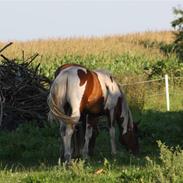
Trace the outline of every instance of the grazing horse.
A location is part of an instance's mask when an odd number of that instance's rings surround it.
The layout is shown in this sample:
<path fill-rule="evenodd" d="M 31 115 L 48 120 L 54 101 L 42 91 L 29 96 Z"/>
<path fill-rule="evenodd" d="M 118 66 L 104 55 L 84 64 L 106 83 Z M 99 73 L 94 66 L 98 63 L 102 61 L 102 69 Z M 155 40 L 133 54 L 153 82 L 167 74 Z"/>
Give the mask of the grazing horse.
<path fill-rule="evenodd" d="M 111 147 L 111 153 L 116 155 L 115 132 L 115 122 L 117 122 L 119 127 L 120 133 L 120 143 L 123 144 L 134 154 L 138 153 L 139 147 L 137 135 L 137 127 L 133 121 L 131 112 L 128 106 L 127 102 L 123 93 L 118 85 L 110 74 L 104 71 L 91 71 L 84 67 L 80 65 L 74 64 L 65 64 L 58 68 L 55 74 L 55 79 L 52 84 L 48 98 L 48 103 L 50 110 L 49 115 L 60 122 L 60 131 L 64 146 L 64 159 L 69 162 L 71 159 L 71 139 L 77 124 L 81 121 L 82 117 L 86 121 L 85 130 L 84 145 L 82 151 L 83 157 L 86 158 L 88 157 L 89 145 L 90 140 L 92 137 L 93 128 L 97 128 L 97 120 L 98 116 L 103 115 L 107 116 L 109 128 Z"/>

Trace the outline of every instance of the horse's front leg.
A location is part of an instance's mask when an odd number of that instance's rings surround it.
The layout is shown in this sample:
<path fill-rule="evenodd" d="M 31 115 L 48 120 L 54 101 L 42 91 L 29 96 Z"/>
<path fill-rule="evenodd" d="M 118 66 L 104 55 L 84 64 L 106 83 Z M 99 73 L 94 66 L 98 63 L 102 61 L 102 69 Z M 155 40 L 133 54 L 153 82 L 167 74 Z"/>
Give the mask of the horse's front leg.
<path fill-rule="evenodd" d="M 93 127 L 90 125 L 88 120 L 89 116 L 87 114 L 86 119 L 86 124 L 85 137 L 85 141 L 82 153 L 84 159 L 88 159 L 89 144 L 89 142 L 92 136 Z"/>
<path fill-rule="evenodd" d="M 115 155 L 117 151 L 116 150 L 115 134 L 115 124 L 114 113 L 114 109 L 111 109 L 110 112 L 108 120 L 109 120 L 109 131 L 110 135 L 111 149 L 111 154 L 114 155 Z"/>
<path fill-rule="evenodd" d="M 113 126 L 112 125 L 109 129 L 109 131 L 111 139 L 110 138 L 111 146 L 111 154 L 114 155 L 115 155 L 117 151 L 116 150 L 115 136 L 115 127 Z"/>

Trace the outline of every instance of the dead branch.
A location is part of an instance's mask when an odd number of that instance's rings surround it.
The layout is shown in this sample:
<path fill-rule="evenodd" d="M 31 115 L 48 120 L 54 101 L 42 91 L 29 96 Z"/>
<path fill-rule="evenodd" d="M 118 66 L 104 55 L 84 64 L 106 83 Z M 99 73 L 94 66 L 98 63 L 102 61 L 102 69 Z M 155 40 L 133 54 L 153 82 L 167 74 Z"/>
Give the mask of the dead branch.
<path fill-rule="evenodd" d="M 6 45 L 1 49 L 0 48 L 0 53 L 8 47 L 14 43 L 12 42 L 11 42 Z"/>
<path fill-rule="evenodd" d="M 39 68 L 40 64 L 35 65 L 34 67 L 32 63 L 39 54 L 37 53 L 27 59 L 26 59 L 23 51 L 22 61 L 14 59 L 13 60 L 8 58 L 2 54 L 0 55 L 3 59 L 0 64 L 0 125 L 1 129 L 6 129 L 11 130 L 15 128 L 20 124 L 26 122 L 37 121 L 39 126 L 43 126 L 44 122 L 47 118 L 47 114 L 48 110 L 47 101 L 48 89 L 50 85 L 51 81 L 46 77 L 39 72 Z M 12 44 L 13 43 L 9 44 L 2 48 L 0 52 Z"/>

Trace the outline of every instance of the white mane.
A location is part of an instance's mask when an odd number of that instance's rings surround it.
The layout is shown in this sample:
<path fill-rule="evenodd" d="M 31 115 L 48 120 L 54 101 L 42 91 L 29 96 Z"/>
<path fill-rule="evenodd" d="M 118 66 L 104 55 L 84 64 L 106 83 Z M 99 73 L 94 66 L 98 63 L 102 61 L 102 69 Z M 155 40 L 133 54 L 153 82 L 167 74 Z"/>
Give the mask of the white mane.
<path fill-rule="evenodd" d="M 96 73 L 99 73 L 103 75 L 103 80 L 108 87 L 109 91 L 107 100 L 106 101 L 105 108 L 110 108 L 109 106 L 112 104 L 117 102 L 116 99 L 118 99 L 119 96 L 122 96 L 122 107 L 121 116 L 119 116 L 124 118 L 124 120 L 122 124 L 123 130 L 123 134 L 127 133 L 128 127 L 128 122 L 131 128 L 133 128 L 133 120 L 131 112 L 127 102 L 125 94 L 123 92 L 119 87 L 115 81 L 111 83 L 111 79 L 108 78 L 112 77 L 113 78 L 110 72 L 106 70 L 100 69 L 95 70 Z M 111 98 L 110 96 L 111 93 Z M 114 97 L 115 96 L 117 97 Z"/>
<path fill-rule="evenodd" d="M 128 128 L 128 123 L 130 123 L 129 125 L 130 125 L 132 129 L 133 127 L 133 120 L 131 112 L 131 110 L 130 110 L 128 105 L 126 99 L 125 95 L 122 93 L 123 96 L 122 107 L 121 117 L 125 118 L 124 119 L 123 123 L 122 124 L 123 130 L 123 134 L 127 133 Z"/>

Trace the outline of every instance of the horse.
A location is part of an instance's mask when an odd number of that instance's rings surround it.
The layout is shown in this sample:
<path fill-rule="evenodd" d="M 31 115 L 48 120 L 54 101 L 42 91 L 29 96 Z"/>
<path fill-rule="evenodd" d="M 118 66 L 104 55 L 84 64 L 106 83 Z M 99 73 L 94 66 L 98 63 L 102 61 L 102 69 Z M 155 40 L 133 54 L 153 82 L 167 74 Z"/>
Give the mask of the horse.
<path fill-rule="evenodd" d="M 93 130 L 97 128 L 98 116 L 106 116 L 108 120 L 109 131 L 110 135 L 111 149 L 111 154 L 116 154 L 115 131 L 115 123 L 117 122 L 119 129 L 119 139 L 121 144 L 125 145 L 128 150 L 135 154 L 139 153 L 139 146 L 137 134 L 137 125 L 133 121 L 132 114 L 127 103 L 125 96 L 120 87 L 111 75 L 107 72 L 102 70 L 98 70 L 92 71 L 83 66 L 76 64 L 64 64 L 57 69 L 55 73 L 55 78 L 50 88 L 50 91 L 48 97 L 49 115 L 60 122 L 60 133 L 63 141 L 64 149 L 64 158 L 66 162 L 70 162 L 71 158 L 71 140 L 74 132 L 76 128 L 80 121 L 85 121 L 85 126 L 84 145 L 82 150 L 82 154 L 84 158 L 88 158 L 89 147 L 90 139 L 92 138 Z M 93 139 L 95 142 L 95 137 Z"/>

